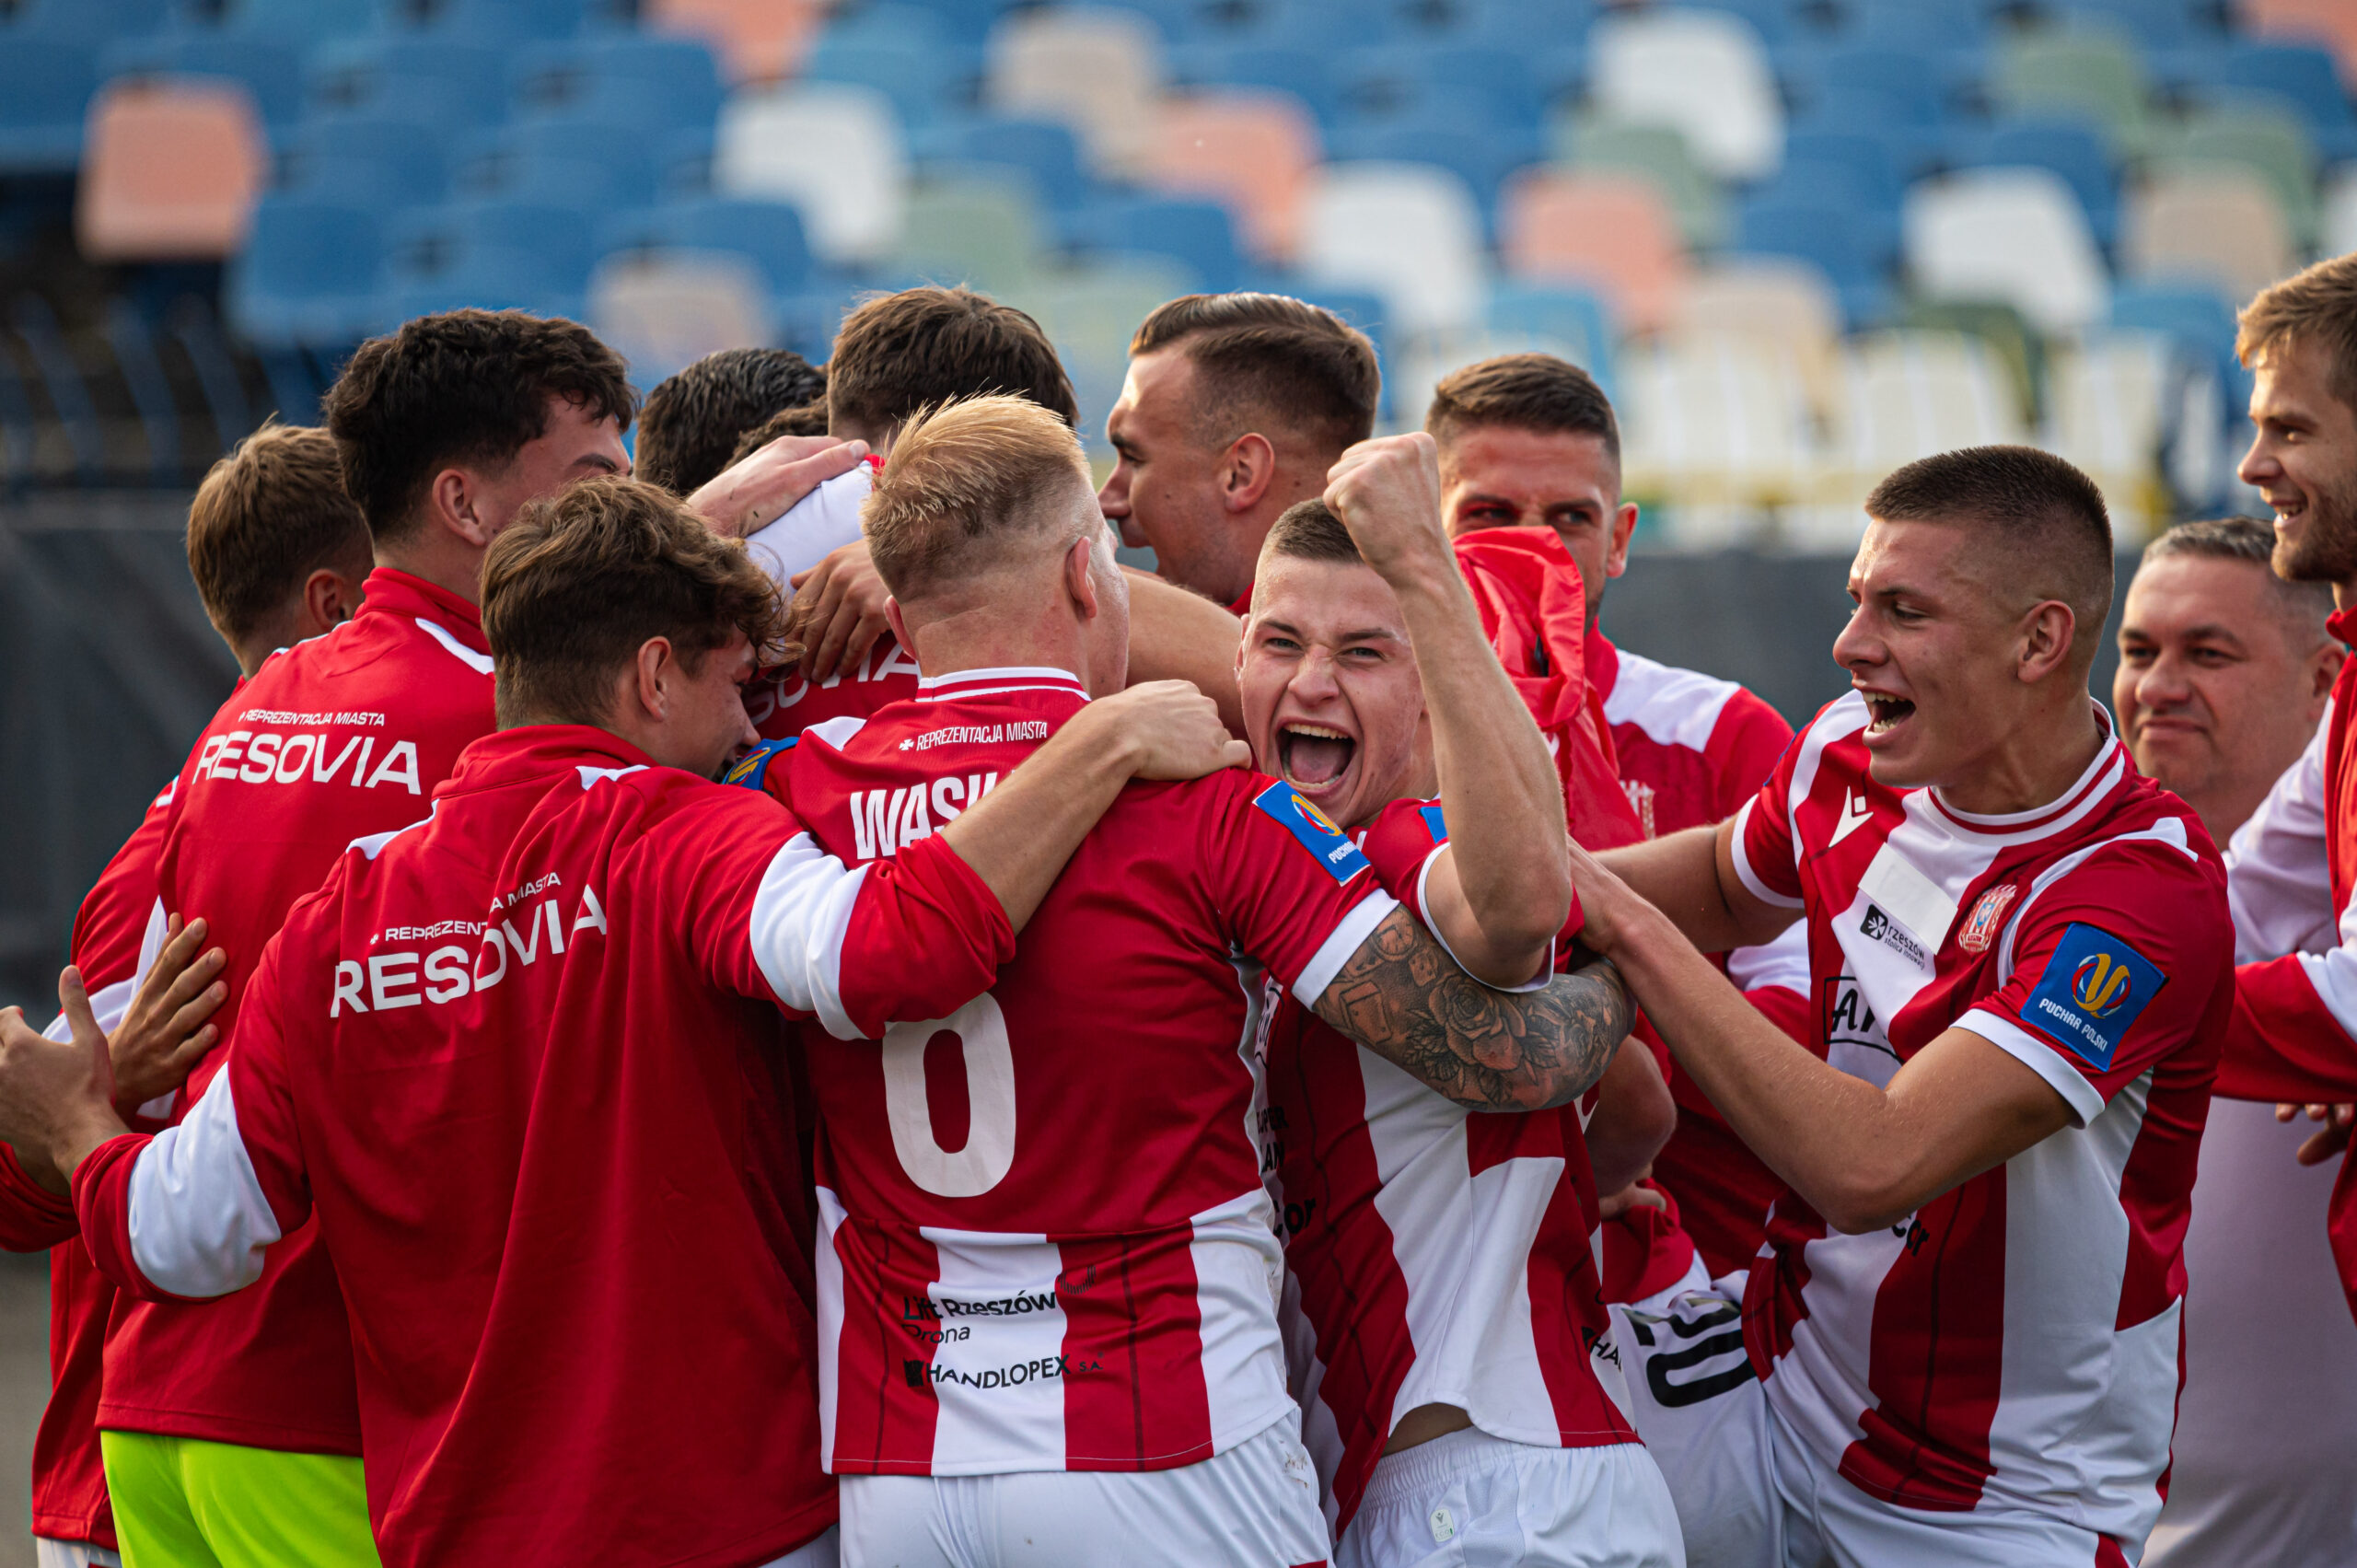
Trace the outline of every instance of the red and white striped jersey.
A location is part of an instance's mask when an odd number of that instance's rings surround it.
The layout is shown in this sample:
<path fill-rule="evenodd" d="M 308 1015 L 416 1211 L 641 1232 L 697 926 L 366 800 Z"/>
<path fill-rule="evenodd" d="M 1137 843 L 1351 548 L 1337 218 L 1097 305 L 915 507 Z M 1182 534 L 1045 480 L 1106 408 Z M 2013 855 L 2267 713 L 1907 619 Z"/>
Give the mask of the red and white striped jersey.
<path fill-rule="evenodd" d="M 1648 839 L 1724 820 L 1738 810 L 1771 775 L 1794 738 L 1792 728 L 1773 708 L 1738 683 L 1662 664 L 1620 649 L 1592 628 L 1585 643 L 1589 679 L 1602 693 L 1624 787 Z M 1654 1179 L 1672 1194 L 1689 1249 L 1663 1230 L 1659 1211 L 1634 1208 L 1604 1233 L 1608 1250 L 1634 1235 L 1649 1237 L 1654 1256 L 1625 1294 L 1639 1300 L 1676 1283 L 1692 1249 L 1699 1249 L 1713 1277 L 1747 1266 L 1759 1250 L 1766 1214 L 1784 1185 L 1725 1125 L 1714 1106 L 1672 1063 L 1665 1074 L 1678 1109 L 1677 1129 L 1654 1163 Z M 1797 924 L 1772 942 L 1716 956 L 1722 968 L 1760 1012 L 1805 1044 L 1813 1037 L 1807 1005 L 1808 963 L 1805 928 Z M 1608 1267 L 1608 1279 L 1633 1272 Z"/>
<path fill-rule="evenodd" d="M 1803 1440 L 1870 1495 L 1925 1511 L 2023 1508 L 2128 1541 L 2142 1541 L 2157 1515 L 2179 1380 L 2183 1238 L 2211 1083 L 2234 996 L 2223 865 L 2191 809 L 2137 772 L 2109 728 L 2087 771 L 2054 803 L 2015 816 L 1968 816 L 1932 789 L 1894 790 L 1873 781 L 1862 738 L 1869 711 L 1854 692 L 1823 709 L 1737 820 L 1735 866 L 1755 896 L 1806 913 L 1821 1047 L 1833 1066 L 1879 1085 L 1945 1030 L 1956 1026 L 1987 1039 L 2039 1074 L 2069 1105 L 2070 1126 L 1952 1190 L 1888 1230 L 1838 1236 L 1794 1193 L 1780 1200 L 1767 1227 L 1772 1257 L 1753 1267 L 1746 1304 L 1746 1340 L 1771 1401 Z"/>
<path fill-rule="evenodd" d="M 1283 1268 L 1254 1134 L 1260 1098 L 1256 1051 L 1263 972 L 1313 1000 L 1393 907 L 1356 848 L 1279 781 L 1232 770 L 1187 784 L 1132 784 L 1074 854 L 990 993 L 953 1015 L 850 1044 L 805 1030 L 818 1116 L 822 1435 L 836 1473 L 989 1474 L 1028 1470 L 1157 1469 L 1193 1464 L 1249 1439 L 1292 1410 L 1276 1318 Z M 1054 669 L 1001 668 L 928 679 L 918 700 L 809 729 L 765 778 L 826 849 L 853 863 L 904 854 L 985 793 L 1086 703 L 1074 678 Z"/>
<path fill-rule="evenodd" d="M 106 1333 L 120 1295 L 115 1285 L 98 1270 L 82 1240 L 71 1201 L 42 1189 L 26 1174 L 11 1149 L 0 1144 L 0 1245 L 14 1252 L 50 1249 L 51 1310 L 50 1348 L 52 1390 L 34 1439 L 31 1488 L 33 1534 L 45 1539 L 117 1547 L 97 1426 Z M 143 944 L 156 904 L 155 868 L 177 782 L 153 800 L 137 829 L 107 865 L 77 912 L 71 946 L 71 961 L 81 970 L 99 1025 L 111 1033 L 128 1007 Z M 49 1029 L 52 1038 L 67 1038 L 62 1016 Z"/>
<path fill-rule="evenodd" d="M 865 717 L 889 703 L 915 697 L 919 672 L 915 659 L 888 633 L 879 637 L 861 660 L 814 684 L 795 667 L 763 671 L 746 690 L 749 714 L 763 739 L 788 739 L 810 726 L 841 717 Z M 819 485 L 775 522 L 748 538 L 748 551 L 790 598 L 792 576 L 816 566 L 829 552 L 861 538 L 860 505 L 871 493 L 880 457 Z"/>
<path fill-rule="evenodd" d="M 1608 1327 L 1589 1237 L 1597 1204 L 1578 1107 L 1516 1114 L 1473 1114 L 1331 1028 L 1292 994 L 1275 993 L 1266 1037 L 1262 1164 L 1276 1186 L 1283 1224 L 1292 1371 L 1329 1521 L 1337 1535 L 1349 1524 L 1398 1419 L 1426 1404 L 1456 1405 L 1490 1435 L 1538 1446 L 1592 1446 L 1636 1441 L 1633 1431 L 1596 1379 L 1588 1348 Z M 1407 800 L 1388 805 L 1359 840 L 1385 888 L 1423 917 L 1422 883 L 1447 840 L 1440 803 Z"/>
<path fill-rule="evenodd" d="M 184 1122 L 153 1138 L 117 1138 L 76 1170 L 75 1202 L 100 1265 L 133 1291 L 206 1298 L 250 1285 L 279 1238 L 308 1224 L 349 1301 L 371 1520 L 388 1568 L 502 1568 L 522 1562 L 735 1567 L 797 1549 L 834 1520 L 835 1489 L 819 1469 L 807 1238 L 780 1005 L 851 1037 L 880 1031 L 894 1015 L 950 1010 L 985 987 L 1014 945 L 998 900 L 945 844 L 920 843 L 886 868 L 852 870 L 824 854 L 776 803 L 661 766 L 603 729 L 546 725 L 502 731 L 470 748 L 424 822 L 354 843 L 318 892 L 296 904 L 253 981 L 227 1067 Z"/>
<path fill-rule="evenodd" d="M 156 877 L 162 909 L 211 923 L 211 940 L 226 950 L 228 999 L 214 1019 L 230 1041 L 263 948 L 296 900 L 316 889 L 352 840 L 420 820 L 465 747 L 494 727 L 492 663 L 473 604 L 410 575 L 380 566 L 366 578 L 361 610 L 330 633 L 275 653 L 217 712 L 183 767 Z M 308 1232 L 272 1250 L 261 1284 L 230 1301 L 198 1307 L 127 1302 L 109 1339 L 100 1426 L 298 1451 L 355 1454 L 360 1450 L 350 1338 L 333 1270 L 313 1253 Z M 217 1048 L 199 1064 L 170 1110 L 176 1121 L 204 1094 L 230 1054 Z"/>

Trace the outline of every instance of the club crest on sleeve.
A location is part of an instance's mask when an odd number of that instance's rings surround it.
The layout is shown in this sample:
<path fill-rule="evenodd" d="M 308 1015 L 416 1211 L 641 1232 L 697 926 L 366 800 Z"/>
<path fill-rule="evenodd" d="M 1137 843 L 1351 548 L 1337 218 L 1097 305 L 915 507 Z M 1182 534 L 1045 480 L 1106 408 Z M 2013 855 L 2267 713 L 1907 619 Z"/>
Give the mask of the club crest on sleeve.
<path fill-rule="evenodd" d="M 2018 891 L 2016 885 L 2006 883 L 1987 890 L 1977 902 L 1971 915 L 1957 939 L 1962 950 L 1976 954 L 1985 952 L 1992 945 L 2003 916 Z"/>
<path fill-rule="evenodd" d="M 1424 824 L 1435 843 L 1447 842 L 1448 834 L 1442 805 L 1434 803 L 1422 806 L 1419 809 Z"/>
<path fill-rule="evenodd" d="M 1369 866 L 1363 854 L 1324 813 L 1281 780 L 1269 784 L 1255 799 L 1255 807 L 1284 827 L 1337 882 L 1346 882 Z"/>
<path fill-rule="evenodd" d="M 2097 1070 L 2107 1070 L 2121 1040 L 2166 981 L 2165 974 L 2126 942 L 2093 924 L 2075 923 L 2069 926 L 2023 1008 L 2023 1018 Z"/>
<path fill-rule="evenodd" d="M 766 769 L 773 758 L 796 745 L 795 738 L 763 741 L 730 765 L 722 776 L 721 783 L 757 790 L 763 789 Z"/>

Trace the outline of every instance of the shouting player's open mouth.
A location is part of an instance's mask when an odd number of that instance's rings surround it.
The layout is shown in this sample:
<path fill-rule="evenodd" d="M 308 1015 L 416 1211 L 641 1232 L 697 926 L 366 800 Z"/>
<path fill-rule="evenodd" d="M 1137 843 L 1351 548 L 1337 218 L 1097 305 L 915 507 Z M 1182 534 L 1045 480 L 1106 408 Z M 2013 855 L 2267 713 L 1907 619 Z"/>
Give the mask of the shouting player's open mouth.
<path fill-rule="evenodd" d="M 1276 738 L 1277 760 L 1282 776 L 1322 807 L 1329 796 L 1338 796 L 1357 755 L 1358 740 L 1338 728 L 1303 722 L 1289 721 L 1277 725 Z"/>
<path fill-rule="evenodd" d="M 1872 717 L 1865 733 L 1869 741 L 1887 738 L 1893 736 L 1915 712 L 1915 705 L 1910 701 L 1871 691 L 1863 691 Z"/>

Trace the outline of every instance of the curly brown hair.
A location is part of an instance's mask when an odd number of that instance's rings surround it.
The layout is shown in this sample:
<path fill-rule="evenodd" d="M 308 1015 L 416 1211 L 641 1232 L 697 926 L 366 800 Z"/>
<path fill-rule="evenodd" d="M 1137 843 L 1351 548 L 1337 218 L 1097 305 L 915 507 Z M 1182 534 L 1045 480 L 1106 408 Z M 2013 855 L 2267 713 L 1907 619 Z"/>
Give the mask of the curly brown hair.
<path fill-rule="evenodd" d="M 500 464 L 546 432 L 550 399 L 563 398 L 628 429 L 637 406 L 622 360 L 586 328 L 570 320 L 535 317 L 520 311 L 464 309 L 412 319 L 393 333 L 364 342 L 324 398 L 324 424 L 337 443 L 345 485 L 379 545 L 399 540 L 418 526 L 418 507 L 434 474 L 453 463 Z"/>
<path fill-rule="evenodd" d="M 634 455 L 636 476 L 682 495 L 690 494 L 736 459 L 731 456 L 745 433 L 782 412 L 819 403 L 823 435 L 826 375 L 791 349 L 733 348 L 710 354 L 658 384 L 644 399 Z"/>
<path fill-rule="evenodd" d="M 743 633 L 763 665 L 790 662 L 800 655 L 786 640 L 785 609 L 775 586 L 737 540 L 721 539 L 667 490 L 638 480 L 596 477 L 527 505 L 487 552 L 482 578 L 482 621 L 493 659 L 500 722 L 600 722 L 607 714 L 616 677 L 649 638 L 667 637 L 692 673 L 709 654 Z"/>
<path fill-rule="evenodd" d="M 780 436 L 819 436 L 829 435 L 829 416 L 827 405 L 823 401 L 782 410 L 744 433 L 738 438 L 723 469 L 734 466 Z"/>

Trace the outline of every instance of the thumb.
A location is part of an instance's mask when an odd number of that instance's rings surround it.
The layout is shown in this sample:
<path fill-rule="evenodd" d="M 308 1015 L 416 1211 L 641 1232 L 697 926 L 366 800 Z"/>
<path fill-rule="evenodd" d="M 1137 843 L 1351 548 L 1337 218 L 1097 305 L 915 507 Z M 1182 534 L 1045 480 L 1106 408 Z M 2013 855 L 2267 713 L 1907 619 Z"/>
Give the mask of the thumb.
<path fill-rule="evenodd" d="M 77 967 L 69 965 L 60 972 L 58 994 L 75 1041 L 86 1045 L 94 1044 L 102 1056 L 106 1053 L 107 1037 L 97 1023 L 85 983 Z"/>

